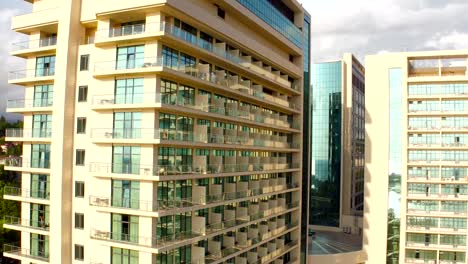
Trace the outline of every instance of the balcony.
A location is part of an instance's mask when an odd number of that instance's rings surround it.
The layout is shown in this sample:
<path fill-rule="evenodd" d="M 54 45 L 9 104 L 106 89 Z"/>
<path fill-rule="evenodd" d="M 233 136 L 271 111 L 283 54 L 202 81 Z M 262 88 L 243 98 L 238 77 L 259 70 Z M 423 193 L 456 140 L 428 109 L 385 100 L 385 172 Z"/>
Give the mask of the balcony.
<path fill-rule="evenodd" d="M 270 250 L 266 250 L 264 255 L 258 258 L 256 256 L 257 262 L 248 262 L 251 263 L 268 263 L 273 259 L 278 257 L 287 252 L 292 248 L 297 245 L 297 240 L 284 245 L 283 239 L 275 238 L 275 237 L 287 231 L 297 227 L 297 223 L 291 224 L 272 229 L 266 232 L 264 236 L 259 236 L 248 238 L 244 234 L 244 239 L 241 239 L 241 236 L 232 237 L 226 236 L 223 237 L 223 241 L 229 245 L 220 250 L 221 242 L 217 241 L 210 241 L 212 246 L 210 254 L 205 257 L 206 262 L 211 264 L 222 263 L 228 258 L 235 257 L 231 255 L 239 255 L 247 251 L 253 247 L 260 247 L 266 245 L 270 245 Z M 280 246 L 280 248 L 276 249 L 277 242 Z M 236 233 L 244 233 L 239 231 Z"/>
<path fill-rule="evenodd" d="M 50 171 L 50 161 L 48 160 L 43 159 L 37 160 L 36 159 L 32 160 L 24 159 L 21 157 L 9 157 L 5 159 L 5 170 L 11 171 L 26 172 L 39 173 L 44 173 L 48 174 Z"/>
<path fill-rule="evenodd" d="M 128 25 L 120 26 L 112 26 L 108 29 L 100 30 L 96 32 L 95 41 L 95 46 L 102 46 L 110 44 L 114 44 L 118 42 L 127 42 L 132 40 L 136 40 L 141 41 L 145 39 L 152 38 L 162 35 L 162 23 L 141 23 L 139 24 Z"/>
<path fill-rule="evenodd" d="M 268 217 L 275 217 L 274 214 L 278 214 L 280 215 L 284 214 L 289 210 L 298 206 L 298 203 L 294 203 L 279 207 L 274 211 L 280 211 L 279 213 L 265 212 L 260 212 L 256 215 L 255 220 L 239 220 L 235 219 L 223 221 L 218 223 L 211 224 L 204 226 L 200 226 L 200 229 L 182 232 L 162 237 L 146 237 L 142 236 L 117 233 L 92 229 L 90 236 L 93 239 L 108 241 L 118 243 L 130 244 L 143 247 L 150 248 L 161 249 L 169 246 L 174 247 L 181 246 L 185 244 L 190 243 L 192 239 L 208 238 L 248 226 L 257 222 L 268 220 Z M 199 217 L 201 221 L 205 221 L 205 217 Z"/>
<path fill-rule="evenodd" d="M 267 127 L 276 126 L 280 128 L 293 129 L 300 129 L 300 123 L 289 121 L 287 115 L 277 113 L 273 114 L 261 110 L 257 108 L 251 108 L 247 105 L 239 105 L 231 103 L 227 104 L 223 102 L 215 102 L 209 105 L 207 97 L 201 98 L 195 98 L 195 102 L 193 105 L 182 100 L 175 100 L 166 95 L 162 95 L 162 99 L 163 107 L 168 107 L 172 105 L 179 107 L 183 107 L 190 111 L 198 111 L 202 114 L 207 113 L 226 118 L 228 120 L 232 122 L 246 122 L 257 125 L 261 124 Z M 187 111 L 185 110 L 181 112 Z"/>
<path fill-rule="evenodd" d="M 101 128 L 91 130 L 91 137 L 94 143 L 127 143 L 150 144 L 169 143 L 177 145 L 186 145 L 190 142 L 190 146 L 205 146 L 210 145 L 215 146 L 220 144 L 225 147 L 240 149 L 260 149 L 264 148 L 273 149 L 278 148 L 285 150 L 299 149 L 299 144 L 293 144 L 288 142 L 286 136 L 282 136 L 252 133 L 250 136 L 248 132 L 226 129 L 216 129 L 216 133 L 201 133 L 154 129 L 150 128 L 130 129 Z M 201 126 L 195 125 L 195 131 L 200 130 L 207 130 L 207 126 Z M 239 133 L 244 135 L 236 135 Z"/>
<path fill-rule="evenodd" d="M 147 144 L 159 144 L 160 142 L 159 138 L 160 134 L 158 129 L 143 128 L 135 129 L 126 129 L 104 128 L 97 129 L 91 129 L 91 137 L 94 143 L 124 143 Z"/>
<path fill-rule="evenodd" d="M 27 229 L 33 229 L 43 231 L 48 231 L 49 229 L 49 223 L 44 221 L 38 221 L 28 219 L 24 219 L 17 217 L 8 216 L 4 216 L 4 227 L 10 229 L 12 229 L 20 231 L 24 231 L 25 227 Z"/>
<path fill-rule="evenodd" d="M 268 172 L 282 172 L 298 170 L 300 168 L 300 164 L 290 164 L 282 160 L 275 163 L 266 163 L 262 164 L 258 163 L 234 164 L 206 164 L 206 161 L 198 164 L 188 165 L 144 165 L 138 164 L 114 165 L 111 163 L 100 163 L 94 162 L 90 163 L 90 172 L 97 177 L 110 177 L 126 179 L 128 178 L 137 179 L 144 179 L 148 180 L 148 177 L 153 177 L 154 180 L 172 179 L 177 176 L 179 178 L 192 177 L 198 175 L 203 175 L 208 178 L 210 174 L 236 175 L 240 174 L 244 175 L 257 174 Z M 200 156 L 200 158 L 194 158 L 200 161 L 206 160 L 206 156 Z"/>
<path fill-rule="evenodd" d="M 213 56 L 226 62 L 241 68 L 244 72 L 267 81 L 270 84 L 278 86 L 287 91 L 291 89 L 296 92 L 300 92 L 300 82 L 296 81 L 292 82 L 288 81 L 288 75 L 283 74 L 279 71 L 272 71 L 272 67 L 264 64 L 259 61 L 252 61 L 251 56 L 240 56 L 241 51 L 237 50 L 226 51 L 226 43 L 220 43 L 214 44 L 209 42 L 171 24 L 167 23 L 143 23 L 139 24 L 118 26 L 112 26 L 108 29 L 101 30 L 96 33 L 96 39 L 95 44 L 99 46 L 107 44 L 113 44 L 117 42 L 136 40 L 140 41 L 146 39 L 164 35 L 168 35 L 193 46 L 193 48 L 202 50 Z"/>
<path fill-rule="evenodd" d="M 4 244 L 3 253 L 4 251 L 4 257 L 27 261 L 27 262 L 31 262 L 39 264 L 44 264 L 49 263 L 49 253 L 41 250 L 36 249 L 32 249 L 22 248 L 19 245 L 18 247 L 19 243 L 16 244 Z"/>
<path fill-rule="evenodd" d="M 51 53 L 55 53 L 56 47 L 57 37 L 48 37 L 39 39 L 20 42 L 11 44 L 13 47 L 11 55 L 16 56 L 23 58 L 27 58 L 33 56 L 37 56 L 40 54 L 45 53 L 49 54 Z"/>
<path fill-rule="evenodd" d="M 161 95 L 154 93 L 145 93 L 143 94 L 132 94 L 131 96 L 123 95 L 116 95 L 112 94 L 102 95 L 97 95 L 93 97 L 92 104 L 92 108 L 95 110 L 101 110 L 124 109 L 135 109 L 150 108 L 161 107 Z"/>
<path fill-rule="evenodd" d="M 58 7 L 54 7 L 29 13 L 23 15 L 15 16 L 12 19 L 11 26 L 14 31 L 25 34 L 29 34 L 35 31 L 52 32 L 57 32 L 58 26 L 58 21 L 60 9 Z"/>
<path fill-rule="evenodd" d="M 261 257 L 258 261 L 253 263 L 254 264 L 268 263 L 281 256 L 285 254 L 298 245 L 297 241 L 292 241 L 282 246 L 284 247 L 279 248 L 265 256 Z"/>
<path fill-rule="evenodd" d="M 411 241 L 406 241 L 406 246 L 410 248 L 426 249 L 441 250 L 454 250 L 465 251 L 466 247 L 466 244 L 453 244 L 449 245 L 443 244 L 438 244 L 437 241 L 434 243 L 415 242 Z"/>
<path fill-rule="evenodd" d="M 52 99 L 36 100 L 30 100 L 21 99 L 17 100 L 8 100 L 7 103 L 7 112 L 13 113 L 34 112 L 51 112 L 52 110 L 53 103 Z"/>
<path fill-rule="evenodd" d="M 159 57 L 149 57 L 132 60 L 117 60 L 96 62 L 94 69 L 94 77 L 102 77 L 117 76 L 129 74 L 138 74 L 153 73 L 158 71 L 162 71 L 162 59 Z"/>
<path fill-rule="evenodd" d="M 6 136 L 5 140 L 7 141 L 16 142 L 51 142 L 52 134 L 51 130 L 41 129 L 6 129 Z"/>
<path fill-rule="evenodd" d="M 253 61 L 251 56 L 241 56 L 241 50 L 226 50 L 226 43 L 218 43 L 214 44 L 196 36 L 184 30 L 174 26 L 172 24 L 166 23 L 164 26 L 164 33 L 172 36 L 179 40 L 181 40 L 195 48 L 199 48 L 206 52 L 210 53 L 211 55 L 221 59 L 238 67 L 244 68 L 250 75 L 254 75 L 258 78 L 265 80 L 270 83 L 283 88 L 284 89 L 291 89 L 300 93 L 300 85 L 298 81 L 291 82 L 288 80 L 288 76 L 283 74 L 279 71 L 272 71 L 272 67 L 264 64 L 260 61 Z"/>
<path fill-rule="evenodd" d="M 32 202 L 37 203 L 48 203 L 50 196 L 50 195 L 49 191 L 37 189 L 38 190 L 34 190 L 24 189 L 20 188 L 11 186 L 5 186 L 4 189 L 4 195 L 5 199 L 12 200 L 28 202 L 34 201 Z"/>
<path fill-rule="evenodd" d="M 191 82 L 193 77 L 199 82 L 206 84 L 215 85 L 231 93 L 247 98 L 251 101 L 260 101 L 263 103 L 268 102 L 267 106 L 278 109 L 285 110 L 296 113 L 300 112 L 301 106 L 288 100 L 287 96 L 273 96 L 263 92 L 262 86 L 258 85 L 251 85 L 251 81 L 240 81 L 238 76 L 226 76 L 225 71 L 209 71 L 208 64 L 200 64 L 193 66 L 182 65 L 169 68 L 164 65 L 162 57 L 151 57 L 132 60 L 118 60 L 99 62 L 95 62 L 94 77 L 101 77 L 116 76 L 128 74 L 139 74 L 161 72 L 161 74 L 180 78 L 180 73 L 184 73 Z"/>
<path fill-rule="evenodd" d="M 423 264 L 437 264 L 437 260 L 433 259 L 429 259 L 423 260 L 425 259 L 410 258 L 406 258 L 405 261 L 406 263 Z"/>
<path fill-rule="evenodd" d="M 55 70 L 53 69 L 29 69 L 25 70 L 21 70 L 9 72 L 8 79 L 8 83 L 11 84 L 23 85 L 25 86 L 32 85 L 39 82 L 51 82 L 54 80 Z"/>
<path fill-rule="evenodd" d="M 249 189 L 244 191 L 230 192 L 208 195 L 206 193 L 206 188 L 202 191 L 203 186 L 196 186 L 200 188 L 196 196 L 192 197 L 188 197 L 182 200 L 157 200 L 159 201 L 131 200 L 113 202 L 111 197 L 106 197 L 90 196 L 89 204 L 93 206 L 104 208 L 109 208 L 129 210 L 135 210 L 145 212 L 158 212 L 160 217 L 165 214 L 169 214 L 174 210 L 187 210 L 194 206 L 206 208 L 216 206 L 221 203 L 225 203 L 235 201 L 239 201 L 249 200 L 267 195 L 273 195 L 279 192 L 298 188 L 298 184 L 290 184 L 286 185 L 269 186 L 265 188 Z"/>
<path fill-rule="evenodd" d="M 135 235 L 135 236 L 127 234 L 111 232 L 97 230 L 92 228 L 90 238 L 94 239 L 114 242 L 118 243 L 131 244 L 144 247 L 157 248 L 161 248 L 167 246 L 176 244 L 200 236 L 201 234 L 189 231 L 190 232 L 179 232 L 170 236 L 160 237 L 148 237 Z"/>

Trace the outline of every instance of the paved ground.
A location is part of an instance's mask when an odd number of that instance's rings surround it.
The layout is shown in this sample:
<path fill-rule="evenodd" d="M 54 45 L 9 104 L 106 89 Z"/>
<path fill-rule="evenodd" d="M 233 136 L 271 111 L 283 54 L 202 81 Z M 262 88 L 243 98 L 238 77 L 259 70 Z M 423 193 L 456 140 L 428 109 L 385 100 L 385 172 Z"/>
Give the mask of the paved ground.
<path fill-rule="evenodd" d="M 309 254 L 314 255 L 336 254 L 339 253 L 351 252 L 361 250 L 362 246 L 362 237 L 355 235 L 346 234 L 341 232 L 316 231 L 315 238 L 309 237 Z"/>

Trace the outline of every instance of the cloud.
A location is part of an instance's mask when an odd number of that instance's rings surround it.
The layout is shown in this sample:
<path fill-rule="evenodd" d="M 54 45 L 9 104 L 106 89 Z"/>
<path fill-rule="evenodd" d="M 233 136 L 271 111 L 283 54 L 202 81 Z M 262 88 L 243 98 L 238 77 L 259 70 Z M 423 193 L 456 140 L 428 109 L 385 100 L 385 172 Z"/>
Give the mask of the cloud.
<path fill-rule="evenodd" d="M 468 48 L 468 33 L 461 33 L 456 30 L 449 34 L 436 34 L 432 39 L 427 41 L 425 44 L 426 47 L 436 49 L 464 49 Z"/>
<path fill-rule="evenodd" d="M 12 44 L 17 42 L 24 41 L 26 37 L 12 31 L 10 27 L 12 17 L 25 11 L 17 8 L 4 8 L 0 10 L 0 43 L 3 43 L 0 46 L 0 98 L 0 114 L 5 116 L 9 119 L 17 119 L 21 117 L 20 115 L 5 114 L 7 100 L 12 99 L 22 99 L 24 96 L 24 88 L 8 84 L 8 72 L 17 69 L 24 68 L 25 62 L 23 59 L 17 58 L 9 55 L 12 49 Z"/>
<path fill-rule="evenodd" d="M 329 0 L 327 4 L 319 4 L 315 1 L 303 0 L 303 5 L 312 15 L 312 61 L 316 62 L 340 59 L 344 52 L 352 52 L 363 61 L 365 55 L 374 54 L 384 51 L 388 52 L 451 49 L 468 49 L 468 32 L 468 0 L 378 0 L 357 0 L 353 1 Z"/>

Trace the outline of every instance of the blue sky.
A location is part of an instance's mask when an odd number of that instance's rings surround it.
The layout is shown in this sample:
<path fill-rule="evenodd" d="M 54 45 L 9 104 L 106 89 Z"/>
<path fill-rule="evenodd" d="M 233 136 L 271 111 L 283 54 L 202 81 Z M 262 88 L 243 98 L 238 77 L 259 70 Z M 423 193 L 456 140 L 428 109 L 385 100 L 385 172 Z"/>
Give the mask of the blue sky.
<path fill-rule="evenodd" d="M 384 52 L 453 49 L 468 49 L 468 0 L 321 0 L 299 0 L 312 16 L 312 61 L 317 62 L 341 59 L 343 52 L 351 52 L 364 62 L 365 55 Z M 31 11 L 31 4 L 23 0 L 0 0 L 0 55 L 0 95 L 0 114 L 4 112 L 7 99 L 17 99 L 22 98 L 22 88 L 7 85 L 8 70 L 20 69 L 24 67 L 21 60 L 8 55 L 12 43 L 20 41 L 25 37 L 10 31 L 11 16 Z"/>

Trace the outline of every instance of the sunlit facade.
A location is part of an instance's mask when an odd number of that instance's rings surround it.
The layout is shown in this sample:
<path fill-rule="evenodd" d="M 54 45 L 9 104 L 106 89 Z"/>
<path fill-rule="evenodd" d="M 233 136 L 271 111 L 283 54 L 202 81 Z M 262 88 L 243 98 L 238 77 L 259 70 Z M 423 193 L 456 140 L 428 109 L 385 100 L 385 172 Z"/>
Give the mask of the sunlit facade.
<path fill-rule="evenodd" d="M 366 91 L 366 168 L 365 173 L 366 183 L 364 223 L 364 249 L 369 263 L 387 263 L 391 264 L 404 263 L 466 263 L 467 199 L 468 186 L 466 182 L 468 175 L 466 149 L 466 129 L 468 93 L 468 73 L 467 69 L 468 51 L 435 51 L 424 52 L 385 54 L 366 57 L 366 87 L 374 87 Z"/>
<path fill-rule="evenodd" d="M 25 69 L 11 72 L 8 82 L 25 88 L 25 98 L 8 101 L 8 111 L 24 114 L 24 130 L 7 130 L 7 140 L 24 142 L 23 156 L 7 159 L 6 170 L 21 172 L 21 185 L 6 187 L 5 198 L 22 202 L 21 218 L 8 217 L 3 227 L 21 231 L 21 242 L 5 246 L 5 256 L 27 263 L 133 263 L 304 263 L 307 236 L 301 236 L 303 163 L 302 158 L 303 92 L 309 80 L 310 18 L 297 1 L 246 1 L 242 0 L 210 1 L 149 0 L 131 1 L 101 0 L 28 0 L 32 5 L 33 12 L 13 18 L 12 29 L 28 36 L 28 41 L 16 44 L 12 55 L 26 59 Z"/>

